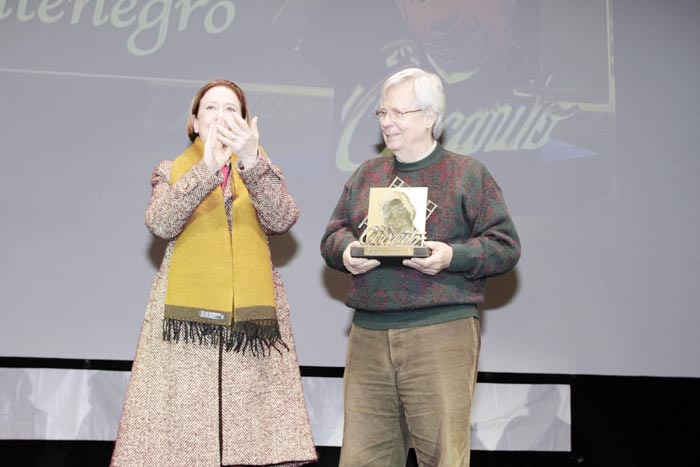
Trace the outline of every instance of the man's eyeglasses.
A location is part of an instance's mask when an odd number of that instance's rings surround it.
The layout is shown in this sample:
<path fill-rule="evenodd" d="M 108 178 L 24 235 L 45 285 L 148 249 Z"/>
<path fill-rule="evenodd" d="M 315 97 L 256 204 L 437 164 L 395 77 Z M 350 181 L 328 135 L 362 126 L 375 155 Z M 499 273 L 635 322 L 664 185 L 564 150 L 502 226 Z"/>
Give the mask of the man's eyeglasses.
<path fill-rule="evenodd" d="M 416 112 L 420 112 L 424 109 L 418 109 L 405 111 L 401 111 L 394 109 L 380 109 L 373 112 L 376 118 L 376 119 L 381 121 L 385 116 L 389 116 L 393 120 L 399 120 L 403 118 L 407 114 Z"/>

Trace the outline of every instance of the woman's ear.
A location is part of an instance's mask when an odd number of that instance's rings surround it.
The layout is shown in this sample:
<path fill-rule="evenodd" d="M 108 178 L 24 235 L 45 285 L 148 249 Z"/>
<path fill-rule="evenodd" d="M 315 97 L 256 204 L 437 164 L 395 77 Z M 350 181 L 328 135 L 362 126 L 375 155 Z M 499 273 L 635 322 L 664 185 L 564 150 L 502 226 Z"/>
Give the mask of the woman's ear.
<path fill-rule="evenodd" d="M 197 118 L 193 113 L 189 118 L 191 126 L 192 127 L 195 134 L 199 134 L 199 126 Z"/>

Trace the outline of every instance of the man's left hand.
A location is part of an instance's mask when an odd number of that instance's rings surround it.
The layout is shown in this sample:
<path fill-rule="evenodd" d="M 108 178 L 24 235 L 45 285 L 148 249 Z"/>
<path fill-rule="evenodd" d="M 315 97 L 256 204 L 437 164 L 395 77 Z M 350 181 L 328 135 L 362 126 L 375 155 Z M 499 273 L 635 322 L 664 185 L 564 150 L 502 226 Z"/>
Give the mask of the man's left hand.
<path fill-rule="evenodd" d="M 426 258 L 412 258 L 404 260 L 402 265 L 413 268 L 425 274 L 431 275 L 435 275 L 442 270 L 446 268 L 450 265 L 453 255 L 453 251 L 451 246 L 441 242 L 430 241 L 426 241 L 425 244 L 431 251 L 431 255 Z"/>

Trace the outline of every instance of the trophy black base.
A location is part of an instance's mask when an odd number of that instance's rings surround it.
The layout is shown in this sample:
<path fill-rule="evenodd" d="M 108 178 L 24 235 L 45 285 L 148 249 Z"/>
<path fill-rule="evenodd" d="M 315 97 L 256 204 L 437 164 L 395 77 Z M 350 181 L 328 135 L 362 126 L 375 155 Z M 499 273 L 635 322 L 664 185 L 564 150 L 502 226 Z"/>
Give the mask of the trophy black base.
<path fill-rule="evenodd" d="M 424 258 L 430 256 L 428 247 L 424 246 L 393 246 L 381 245 L 379 246 L 369 245 L 351 247 L 351 256 L 372 259 L 400 259 L 417 257 Z"/>

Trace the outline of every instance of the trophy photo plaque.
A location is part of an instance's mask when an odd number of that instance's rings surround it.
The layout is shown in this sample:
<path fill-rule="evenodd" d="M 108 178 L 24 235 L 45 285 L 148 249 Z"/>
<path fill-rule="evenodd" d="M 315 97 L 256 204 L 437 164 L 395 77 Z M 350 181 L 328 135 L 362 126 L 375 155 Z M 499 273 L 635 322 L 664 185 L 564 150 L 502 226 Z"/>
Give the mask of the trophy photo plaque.
<path fill-rule="evenodd" d="M 366 229 L 360 237 L 361 246 L 351 247 L 351 256 L 358 257 L 380 259 L 422 257 L 429 257 L 429 250 L 424 244 L 426 236 L 425 231 L 428 187 L 390 187 L 388 188 L 370 188 L 369 205 Z"/>

